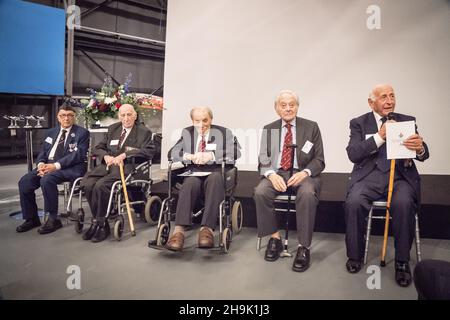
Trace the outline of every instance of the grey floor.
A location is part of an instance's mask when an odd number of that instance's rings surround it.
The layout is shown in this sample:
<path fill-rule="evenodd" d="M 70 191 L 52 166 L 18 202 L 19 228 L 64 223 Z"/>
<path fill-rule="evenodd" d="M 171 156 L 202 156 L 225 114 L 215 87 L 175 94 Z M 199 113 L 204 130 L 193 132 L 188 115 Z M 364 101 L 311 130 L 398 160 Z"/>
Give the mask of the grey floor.
<path fill-rule="evenodd" d="M 126 234 L 120 242 L 110 239 L 98 244 L 82 241 L 80 235 L 76 234 L 71 222 L 53 234 L 41 235 L 34 230 L 21 234 L 15 233 L 15 227 L 22 222 L 11 217 L 7 214 L 19 208 L 17 200 L 17 180 L 26 169 L 23 165 L 0 167 L 0 298 L 7 299 L 276 299 L 417 299 L 414 285 L 407 288 L 397 287 L 394 278 L 393 255 L 393 239 L 389 241 L 387 266 L 381 269 L 380 289 L 368 289 L 367 282 L 371 274 L 366 273 L 367 267 L 378 264 L 382 238 L 372 237 L 368 264 L 359 274 L 351 275 L 345 270 L 345 255 L 344 234 L 315 233 L 312 246 L 311 267 L 304 274 L 291 271 L 292 258 L 286 258 L 270 263 L 263 260 L 264 250 L 256 251 L 256 230 L 249 228 L 234 237 L 230 253 L 226 255 L 195 248 L 197 229 L 188 233 L 185 251 L 179 254 L 147 248 L 147 241 L 155 236 L 155 228 L 139 223 L 136 238 Z M 450 240 L 422 239 L 423 258 L 433 258 L 450 260 Z M 68 289 L 66 284 L 70 275 L 66 271 L 70 265 L 79 266 L 81 273 L 81 289 Z M 295 241 L 291 240 L 290 251 L 295 254 Z M 413 246 L 411 266 L 416 264 Z M 290 234 L 295 240 L 295 233 Z"/>

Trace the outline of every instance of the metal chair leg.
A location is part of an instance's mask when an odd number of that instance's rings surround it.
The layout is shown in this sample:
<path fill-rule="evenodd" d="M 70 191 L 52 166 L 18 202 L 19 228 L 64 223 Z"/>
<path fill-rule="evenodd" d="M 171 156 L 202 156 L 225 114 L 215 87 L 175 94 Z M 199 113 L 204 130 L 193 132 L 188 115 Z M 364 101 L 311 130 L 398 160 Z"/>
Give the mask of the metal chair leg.
<path fill-rule="evenodd" d="M 369 212 L 367 224 L 366 235 L 365 247 L 364 256 L 364 264 L 368 263 L 367 262 L 368 252 L 369 246 L 369 242 L 371 231 L 372 218 L 373 210 L 373 206 L 371 206 L 371 208 Z"/>
<path fill-rule="evenodd" d="M 421 252 L 420 239 L 419 220 L 417 212 L 416 211 L 415 218 L 415 240 L 416 248 L 417 262 L 420 262 L 421 260 Z"/>
<path fill-rule="evenodd" d="M 63 185 L 64 189 L 64 208 L 68 207 L 67 206 L 68 194 L 68 183 L 66 182 L 65 181 Z"/>
<path fill-rule="evenodd" d="M 261 247 L 261 237 L 258 237 L 257 239 L 257 243 L 256 247 L 257 251 L 259 251 Z"/>

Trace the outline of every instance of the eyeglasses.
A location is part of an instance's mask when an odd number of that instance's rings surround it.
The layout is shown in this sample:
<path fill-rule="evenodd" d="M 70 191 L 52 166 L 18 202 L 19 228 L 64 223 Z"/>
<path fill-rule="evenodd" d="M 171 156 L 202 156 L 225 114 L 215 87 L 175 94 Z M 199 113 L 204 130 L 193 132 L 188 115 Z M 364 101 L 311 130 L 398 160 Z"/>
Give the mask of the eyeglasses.
<path fill-rule="evenodd" d="M 62 114 L 58 115 L 60 118 L 73 118 L 74 116 L 74 114 Z"/>

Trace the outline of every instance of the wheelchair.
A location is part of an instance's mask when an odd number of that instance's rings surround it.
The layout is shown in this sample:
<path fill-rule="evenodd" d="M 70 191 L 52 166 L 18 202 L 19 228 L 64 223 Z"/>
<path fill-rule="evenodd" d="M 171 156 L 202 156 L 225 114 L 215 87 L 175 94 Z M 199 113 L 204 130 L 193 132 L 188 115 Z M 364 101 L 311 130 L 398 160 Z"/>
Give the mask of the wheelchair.
<path fill-rule="evenodd" d="M 218 250 L 224 253 L 228 253 L 230 249 L 233 234 L 237 234 L 242 230 L 243 216 L 243 211 L 241 202 L 235 199 L 233 194 L 238 181 L 238 169 L 234 166 L 224 164 L 228 161 L 223 161 L 221 167 L 224 185 L 224 200 L 220 203 L 218 220 L 219 228 L 218 240 L 219 246 L 212 249 Z M 186 166 L 174 169 L 173 167 L 174 163 L 172 159 L 169 159 L 168 170 L 168 196 L 163 200 L 160 213 L 157 227 L 157 231 L 155 239 L 148 242 L 148 247 L 159 250 L 163 249 L 168 240 L 170 235 L 171 223 L 175 217 L 177 194 L 181 187 L 184 178 L 178 175 L 186 171 Z M 203 213 L 204 209 L 201 204 L 199 210 L 194 209 L 193 220 Z"/>
<path fill-rule="evenodd" d="M 130 157 L 132 163 L 139 163 L 132 172 L 125 177 L 125 182 L 130 199 L 131 214 L 138 217 L 150 226 L 156 225 L 158 221 L 161 207 L 161 198 L 151 194 L 151 188 L 153 183 L 151 170 L 152 164 L 152 160 L 142 160 L 142 158 Z M 116 240 L 120 241 L 123 234 L 125 223 L 125 218 L 127 215 L 123 192 L 122 181 L 118 180 L 112 184 L 105 220 L 114 220 L 113 235 Z M 74 223 L 76 233 L 82 233 L 85 224 L 90 224 L 85 222 L 85 212 L 83 208 L 83 191 L 80 185 L 82 176 L 73 182 L 66 209 L 66 214 Z M 72 202 L 75 196 L 75 191 L 78 187 L 78 209 L 75 214 L 72 210 Z"/>

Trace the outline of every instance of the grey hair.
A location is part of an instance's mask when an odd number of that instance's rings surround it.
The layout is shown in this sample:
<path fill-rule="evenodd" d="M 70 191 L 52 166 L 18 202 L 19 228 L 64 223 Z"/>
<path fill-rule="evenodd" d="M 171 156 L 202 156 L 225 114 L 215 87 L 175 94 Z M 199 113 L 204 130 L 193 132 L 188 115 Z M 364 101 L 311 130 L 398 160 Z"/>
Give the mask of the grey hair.
<path fill-rule="evenodd" d="M 208 107 L 195 107 L 191 109 L 190 114 L 191 119 L 193 119 L 193 114 L 196 110 L 200 110 L 205 111 L 207 112 L 211 120 L 212 118 L 213 120 L 213 115 L 212 110 Z"/>
<path fill-rule="evenodd" d="M 290 90 L 283 90 L 279 92 L 279 93 L 276 97 L 274 101 L 274 106 L 276 107 L 278 102 L 280 99 L 282 95 L 287 94 L 293 96 L 295 98 L 297 106 L 299 105 L 299 100 L 298 95 L 294 92 Z"/>

